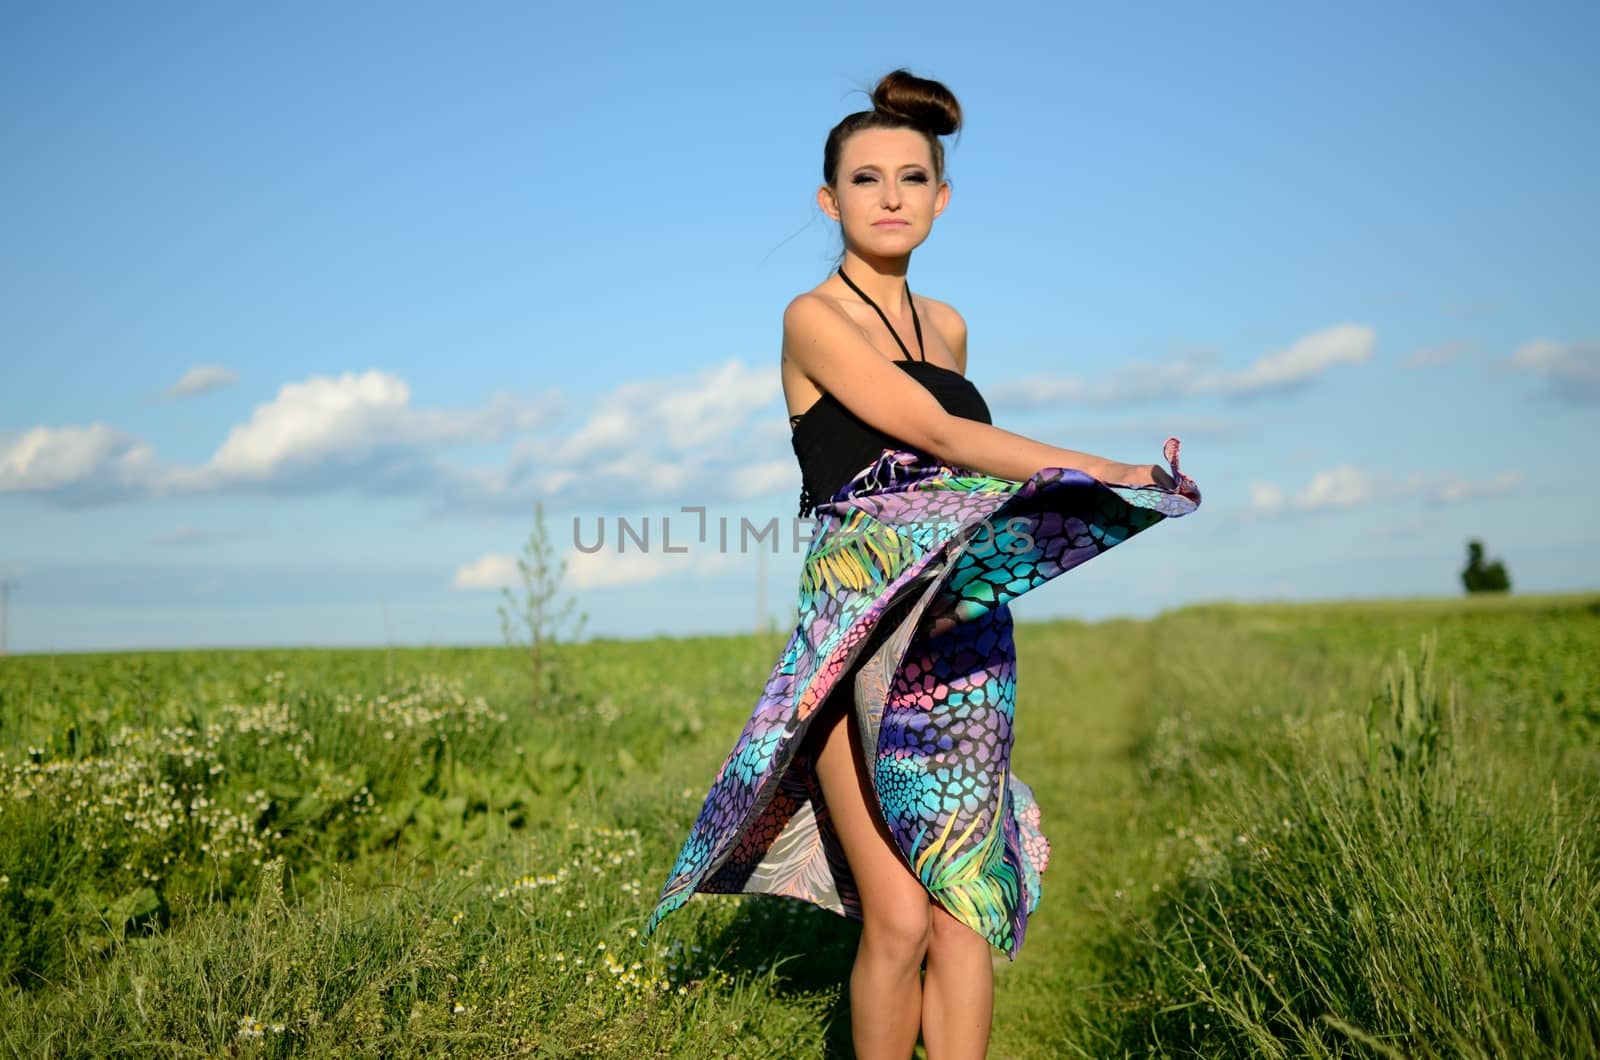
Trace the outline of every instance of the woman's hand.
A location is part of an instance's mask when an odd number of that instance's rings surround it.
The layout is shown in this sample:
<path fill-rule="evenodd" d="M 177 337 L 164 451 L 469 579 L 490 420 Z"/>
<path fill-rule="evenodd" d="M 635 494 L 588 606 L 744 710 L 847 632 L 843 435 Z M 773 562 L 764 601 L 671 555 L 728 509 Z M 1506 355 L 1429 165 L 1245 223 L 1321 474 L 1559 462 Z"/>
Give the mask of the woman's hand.
<path fill-rule="evenodd" d="M 1103 481 L 1110 484 L 1140 487 L 1147 486 L 1156 486 L 1166 490 L 1175 490 L 1177 485 L 1168 469 L 1158 464 L 1117 464 Z"/>

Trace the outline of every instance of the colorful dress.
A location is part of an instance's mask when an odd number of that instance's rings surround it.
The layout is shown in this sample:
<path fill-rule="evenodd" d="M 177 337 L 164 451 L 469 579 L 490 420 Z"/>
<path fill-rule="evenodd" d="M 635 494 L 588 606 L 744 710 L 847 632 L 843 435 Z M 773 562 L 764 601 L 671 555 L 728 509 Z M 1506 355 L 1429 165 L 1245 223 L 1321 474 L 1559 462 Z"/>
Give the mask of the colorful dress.
<path fill-rule="evenodd" d="M 1199 490 L 1178 468 L 1179 442 L 1171 437 L 1164 446 L 1176 489 L 1107 484 L 1074 469 L 1048 468 L 1021 482 L 951 467 L 913 450 L 889 448 L 826 502 L 815 506 L 817 529 L 802 564 L 797 625 L 750 717 L 716 777 L 644 928 L 644 938 L 696 892 L 766 894 L 802 899 L 856 920 L 862 919 L 859 897 L 804 741 L 809 721 L 845 680 L 880 811 L 907 866 L 942 907 L 1015 960 L 1035 906 L 1050 850 L 1031 789 L 1010 771 L 1016 659 L 1008 602 L 1168 517 L 1187 515 L 1200 505 Z"/>

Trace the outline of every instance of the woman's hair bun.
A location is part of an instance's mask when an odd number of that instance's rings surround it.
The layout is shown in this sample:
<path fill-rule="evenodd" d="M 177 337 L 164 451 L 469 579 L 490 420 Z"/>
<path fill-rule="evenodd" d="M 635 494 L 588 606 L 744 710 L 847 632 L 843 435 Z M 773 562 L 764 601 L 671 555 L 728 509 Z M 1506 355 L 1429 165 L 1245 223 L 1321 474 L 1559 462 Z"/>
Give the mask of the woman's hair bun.
<path fill-rule="evenodd" d="M 830 131 L 825 142 L 822 171 L 824 180 L 829 186 L 835 186 L 843 144 L 858 131 L 877 128 L 909 128 L 921 133 L 927 141 L 935 174 L 942 179 L 944 172 L 944 145 L 939 138 L 958 131 L 962 122 L 961 108 L 953 93 L 940 82 L 915 76 L 905 69 L 896 69 L 881 78 L 870 93 L 874 109 L 853 112 L 840 120 Z"/>
<path fill-rule="evenodd" d="M 960 128 L 962 117 L 960 105 L 953 94 L 940 82 L 915 76 L 905 69 L 896 69 L 882 77 L 873 90 L 872 97 L 875 110 L 904 120 L 936 136 L 950 135 Z"/>

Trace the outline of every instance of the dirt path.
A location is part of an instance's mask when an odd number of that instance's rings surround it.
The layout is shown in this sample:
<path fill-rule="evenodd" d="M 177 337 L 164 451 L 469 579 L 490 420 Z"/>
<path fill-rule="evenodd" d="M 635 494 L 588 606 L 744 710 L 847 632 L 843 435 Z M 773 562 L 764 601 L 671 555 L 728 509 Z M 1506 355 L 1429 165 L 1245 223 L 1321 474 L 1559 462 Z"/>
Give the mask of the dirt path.
<path fill-rule="evenodd" d="M 1030 921 L 1022 951 L 1014 965 L 1001 956 L 996 966 L 996 1009 L 990 1057 L 1061 1057 L 1082 1050 L 1065 1012 L 1079 1008 L 1098 978 L 1089 947 L 1106 922 L 1101 905 L 1125 878 L 1136 876 L 1143 843 L 1139 819 L 1144 803 L 1134 755 L 1148 701 L 1148 674 L 1155 642 L 1148 624 L 1120 622 L 1090 626 L 1067 624 L 1019 624 L 1015 773 L 1032 786 L 1042 807 L 1042 827 L 1052 846 L 1051 862 L 1044 875 L 1042 902 Z"/>

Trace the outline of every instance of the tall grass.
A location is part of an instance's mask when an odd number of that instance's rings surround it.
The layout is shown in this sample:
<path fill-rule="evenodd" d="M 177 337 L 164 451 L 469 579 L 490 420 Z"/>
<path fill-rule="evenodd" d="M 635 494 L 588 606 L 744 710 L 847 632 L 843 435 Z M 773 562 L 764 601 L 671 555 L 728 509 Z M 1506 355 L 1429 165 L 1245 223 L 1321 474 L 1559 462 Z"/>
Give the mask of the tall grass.
<path fill-rule="evenodd" d="M 259 676 L 251 653 L 25 661 L 2 676 L 12 732 L 32 742 L 0 759 L 12 784 L 0 792 L 0 939 L 10 982 L 0 984 L 0 1053 L 59 1056 L 246 1055 L 660 1055 L 725 1057 L 729 1044 L 777 1033 L 801 1051 L 821 1052 L 829 997 L 773 985 L 774 962 L 747 945 L 752 935 L 793 935 L 818 910 L 765 909 L 752 921 L 737 901 L 705 902 L 681 916 L 691 936 L 642 947 L 637 938 L 672 837 L 660 817 L 690 813 L 699 770 L 674 767 L 674 745 L 706 729 L 697 697 L 658 689 L 633 646 L 597 644 L 584 649 L 587 691 L 550 716 L 493 710 L 473 686 L 506 703 L 521 698 L 517 659 L 501 650 L 463 652 L 443 661 L 449 676 L 400 664 L 391 687 L 382 682 L 397 660 L 308 651 Z M 215 676 L 207 703 L 142 692 L 102 710 L 84 689 L 126 688 L 129 671 L 177 684 L 208 662 Z M 677 676 L 679 687 L 711 693 L 722 683 L 741 698 L 758 670 L 722 657 L 725 674 L 694 682 L 706 644 Z M 53 741 L 40 686 L 63 698 L 56 729 L 77 735 Z M 127 892 L 152 905 L 148 912 L 120 897 Z"/>
<path fill-rule="evenodd" d="M 514 806 L 516 793 L 483 782 L 461 762 L 489 759 L 494 735 L 507 721 L 480 697 L 467 698 L 458 685 L 432 675 L 376 695 L 285 689 L 285 673 L 267 671 L 249 702 L 224 702 L 207 709 L 177 703 L 138 726 L 100 712 L 71 721 L 60 740 L 46 738 L 17 754 L 0 752 L 0 921 L 0 979 L 30 990 L 60 981 L 75 961 L 114 946 L 131 932 L 147 934 L 170 925 L 175 901 L 227 904 L 250 892 L 262 865 L 276 858 L 289 866 L 301 885 L 315 885 L 326 867 L 393 844 L 404 830 L 438 813 L 465 815 L 474 799 L 485 809 Z"/>
<path fill-rule="evenodd" d="M 697 896 L 646 947 L 637 934 L 729 740 L 747 714 L 780 644 L 771 636 L 561 646 L 568 698 L 556 710 L 527 710 L 518 656 L 502 649 L 184 653 L 9 659 L 0 668 L 0 1052 L 33 1056 L 849 1056 L 848 974 L 859 929 L 852 921 L 785 899 Z M 1189 608 L 1147 623 L 1019 625 L 1018 773 L 1033 783 L 1055 851 L 1026 947 L 1015 964 L 998 960 L 993 1056 L 1572 1057 L 1600 1055 L 1600 601 L 1587 597 L 1539 601 Z"/>
<path fill-rule="evenodd" d="M 1207 682 L 1202 663 L 1210 639 L 1197 627 L 1183 656 L 1196 666 L 1168 671 L 1167 691 L 1187 709 L 1158 723 L 1146 763 L 1150 782 L 1178 791 L 1196 810 L 1169 837 L 1151 901 L 1121 911 L 1101 945 L 1109 1000 L 1085 1014 L 1086 1054 L 1299 1057 L 1574 1057 L 1600 1054 L 1600 1017 L 1593 984 L 1600 983 L 1600 787 L 1593 754 L 1542 755 L 1525 719 L 1506 725 L 1494 709 L 1464 710 L 1458 687 L 1437 673 L 1435 638 L 1424 637 L 1415 661 L 1400 649 L 1365 706 L 1347 701 L 1319 711 L 1270 713 L 1257 698 L 1285 685 L 1280 673 L 1263 684 Z"/>

